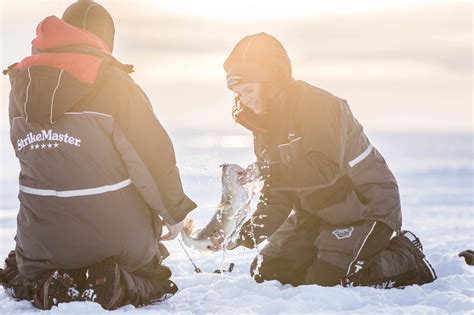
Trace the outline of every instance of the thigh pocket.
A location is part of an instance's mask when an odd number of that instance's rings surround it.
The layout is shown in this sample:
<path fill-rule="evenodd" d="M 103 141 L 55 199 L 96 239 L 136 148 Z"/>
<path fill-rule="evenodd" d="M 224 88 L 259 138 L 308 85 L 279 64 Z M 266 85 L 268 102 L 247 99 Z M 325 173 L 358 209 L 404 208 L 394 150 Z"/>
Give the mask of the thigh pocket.
<path fill-rule="evenodd" d="M 277 257 L 286 257 L 297 260 L 299 256 L 306 252 L 310 255 L 316 252 L 314 241 L 319 231 L 315 228 L 308 228 L 305 226 L 295 224 L 288 219 L 269 239 L 269 242 L 262 251 L 262 254 Z"/>

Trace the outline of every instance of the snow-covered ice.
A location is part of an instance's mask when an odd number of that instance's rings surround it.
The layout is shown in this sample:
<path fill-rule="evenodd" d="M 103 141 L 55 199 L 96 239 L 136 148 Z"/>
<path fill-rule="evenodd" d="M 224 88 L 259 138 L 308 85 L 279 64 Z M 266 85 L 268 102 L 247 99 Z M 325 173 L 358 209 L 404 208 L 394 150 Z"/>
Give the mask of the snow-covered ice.
<path fill-rule="evenodd" d="M 388 290 L 365 288 L 320 287 L 315 285 L 295 287 L 280 284 L 276 281 L 258 284 L 251 279 L 248 272 L 250 263 L 256 254 L 256 250 L 238 249 L 227 253 L 224 262 L 222 253 L 201 253 L 189 250 L 196 263 L 205 273 L 195 275 L 193 267 L 176 241 L 166 243 L 172 255 L 164 262 L 173 269 L 173 279 L 180 289 L 174 297 L 162 303 L 137 309 L 128 305 L 111 313 L 201 314 L 206 313 L 233 314 L 249 313 L 268 314 L 297 313 L 340 313 L 353 314 L 362 313 L 421 314 L 474 314 L 474 267 L 468 266 L 457 255 L 461 250 L 474 249 L 474 236 L 473 181 L 473 134 L 368 133 L 373 143 L 384 156 L 399 181 L 404 217 L 404 228 L 411 230 L 421 238 L 425 253 L 438 274 L 438 281 L 427 285 Z M 203 226 L 211 216 L 220 198 L 220 164 L 226 162 L 246 165 L 253 161 L 250 135 L 243 131 L 198 133 L 191 131 L 171 131 L 185 190 L 200 207 L 189 216 L 196 220 L 196 226 Z M 2 138 L 1 154 L 2 166 L 0 177 L 0 257 L 4 257 L 13 246 L 18 205 L 16 180 L 18 168 L 11 146 Z M 4 290 L 0 289 L 0 314 L 41 312 L 25 301 L 18 302 L 8 297 Z M 63 313 L 86 314 L 105 313 L 98 304 L 88 302 L 75 302 L 54 307 L 49 313 Z M 234 272 L 221 275 L 211 272 L 222 265 L 226 268 L 231 261 L 235 263 Z"/>

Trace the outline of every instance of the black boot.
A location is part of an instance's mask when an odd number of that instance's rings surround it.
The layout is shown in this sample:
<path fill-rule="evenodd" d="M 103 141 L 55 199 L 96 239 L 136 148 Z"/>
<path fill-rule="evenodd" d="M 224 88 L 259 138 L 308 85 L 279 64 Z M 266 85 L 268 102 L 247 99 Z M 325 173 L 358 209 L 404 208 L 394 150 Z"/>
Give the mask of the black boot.
<path fill-rule="evenodd" d="M 48 310 L 61 303 L 76 301 L 82 301 L 83 299 L 81 295 L 81 289 L 84 283 L 86 275 L 83 269 L 65 270 L 59 269 L 53 271 L 49 277 L 45 281 L 42 288 L 42 293 L 43 303 L 42 308 Z"/>
<path fill-rule="evenodd" d="M 474 251 L 472 250 L 466 250 L 458 254 L 459 257 L 463 257 L 465 260 L 466 264 L 471 265 L 471 266 L 474 265 Z"/>
<path fill-rule="evenodd" d="M 371 259 L 364 268 L 357 272 L 341 279 L 342 286 L 368 286 L 378 288 L 403 288 L 407 286 L 416 284 L 420 285 L 432 282 L 437 278 L 434 269 L 427 260 L 422 251 L 422 246 L 420 240 L 411 232 L 407 231 L 403 231 L 398 235 L 391 239 L 389 245 L 382 251 Z"/>
<path fill-rule="evenodd" d="M 87 276 L 82 294 L 82 298 L 87 301 L 90 301 L 98 303 L 105 309 L 110 310 L 121 306 L 121 301 L 124 294 L 120 281 L 120 272 L 118 264 L 115 257 L 111 257 L 86 268 L 86 274 Z"/>
<path fill-rule="evenodd" d="M 423 252 L 423 248 L 420 241 L 418 237 L 411 232 L 404 229 L 398 237 L 400 237 L 400 241 L 405 242 L 409 247 L 410 245 L 414 248 L 413 253 L 415 257 L 416 263 L 417 276 L 412 280 L 413 284 L 417 284 L 420 285 L 432 282 L 437 279 L 437 276 L 434 269 L 428 261 L 425 256 Z"/>

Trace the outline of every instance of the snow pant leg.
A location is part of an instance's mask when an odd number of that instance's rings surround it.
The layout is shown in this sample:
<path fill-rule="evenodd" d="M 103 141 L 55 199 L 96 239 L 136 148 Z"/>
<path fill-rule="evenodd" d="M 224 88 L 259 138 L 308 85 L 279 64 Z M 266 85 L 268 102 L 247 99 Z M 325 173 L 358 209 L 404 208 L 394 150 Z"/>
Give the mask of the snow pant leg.
<path fill-rule="evenodd" d="M 19 272 L 17 267 L 16 254 L 13 249 L 8 255 L 5 261 L 4 269 L 0 269 L 0 284 L 4 287 L 6 292 L 9 296 L 18 300 L 28 300 L 30 301 L 34 299 L 36 288 L 36 284 L 26 280 Z"/>
<path fill-rule="evenodd" d="M 161 264 L 163 256 L 157 255 L 145 266 L 134 272 L 129 272 L 121 268 L 121 278 L 126 291 L 126 295 L 127 299 L 123 301 L 123 305 L 127 304 L 131 304 L 135 306 L 141 306 L 164 300 L 175 294 L 178 289 L 175 283 L 170 280 L 171 275 L 171 271 L 168 267 Z M 162 253 L 165 248 L 161 244 L 160 249 Z M 166 250 L 165 258 L 168 254 Z"/>
<path fill-rule="evenodd" d="M 306 284 L 317 284 L 323 286 L 334 286 L 340 284 L 340 280 L 345 274 L 345 270 L 334 265 L 322 259 L 316 258 L 307 269 L 304 282 Z"/>
<path fill-rule="evenodd" d="M 325 226 L 321 228 L 321 232 L 315 243 L 318 250 L 318 256 L 311 264 L 308 269 L 305 280 L 305 284 L 317 284 L 327 286 L 331 286 L 341 284 L 341 279 L 349 275 L 357 272 L 369 264 L 373 257 L 387 246 L 394 231 L 386 225 L 377 221 L 372 221 L 354 225 L 341 227 Z"/>
<path fill-rule="evenodd" d="M 290 284 L 296 286 L 304 283 L 306 271 L 308 267 L 317 256 L 317 252 L 314 245 L 314 241 L 318 234 L 319 226 L 313 222 L 305 221 L 301 221 L 292 214 L 285 222 L 269 239 L 269 243 L 261 250 L 261 255 L 257 255 L 251 265 L 250 271 L 253 278 L 259 283 L 264 281 L 273 280 L 277 280 L 284 284 Z"/>
<path fill-rule="evenodd" d="M 17 263 L 18 263 L 16 250 L 11 250 L 5 261 L 4 269 L 0 269 L 0 283 L 5 289 L 7 295 L 19 301 L 26 300 L 32 302 L 34 306 L 40 309 L 44 309 L 43 304 L 43 294 L 42 289 L 45 278 L 40 278 L 35 281 L 31 281 L 27 279 L 19 272 Z"/>

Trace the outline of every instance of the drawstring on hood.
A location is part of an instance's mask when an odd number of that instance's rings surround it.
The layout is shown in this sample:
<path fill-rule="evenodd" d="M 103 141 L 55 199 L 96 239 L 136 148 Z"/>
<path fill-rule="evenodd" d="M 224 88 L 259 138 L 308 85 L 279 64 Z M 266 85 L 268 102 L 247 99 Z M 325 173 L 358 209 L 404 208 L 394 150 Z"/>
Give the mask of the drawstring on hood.
<path fill-rule="evenodd" d="M 9 74 L 12 88 L 12 96 L 17 110 L 12 111 L 23 117 L 29 122 L 36 122 L 53 124 L 69 110 L 86 98 L 98 86 L 103 70 L 110 66 L 117 67 L 128 73 L 132 72 L 132 66 L 120 64 L 111 54 L 109 47 L 97 36 L 87 31 L 71 25 L 54 16 L 49 16 L 40 23 L 36 30 L 37 36 L 32 42 L 32 55 L 25 58 L 20 62 L 9 67 L 4 73 Z"/>

